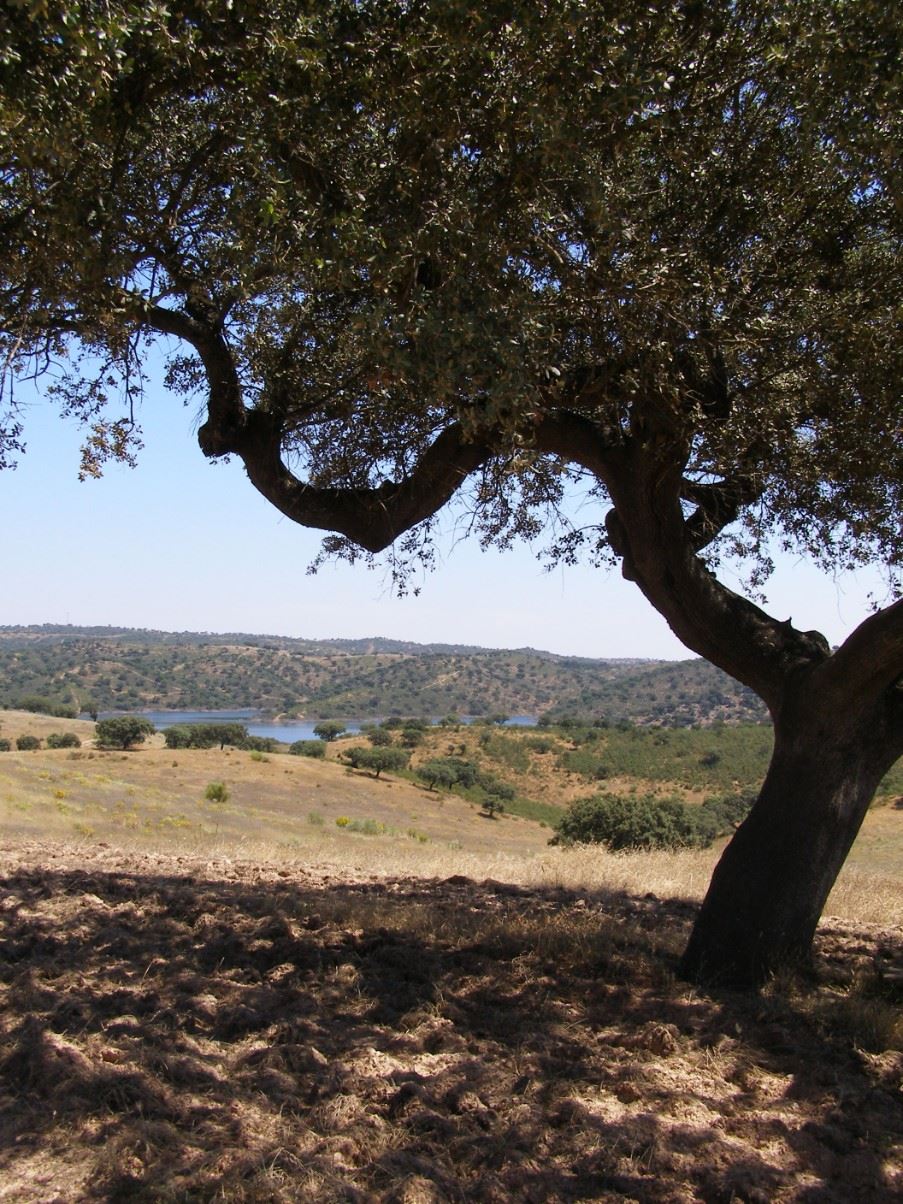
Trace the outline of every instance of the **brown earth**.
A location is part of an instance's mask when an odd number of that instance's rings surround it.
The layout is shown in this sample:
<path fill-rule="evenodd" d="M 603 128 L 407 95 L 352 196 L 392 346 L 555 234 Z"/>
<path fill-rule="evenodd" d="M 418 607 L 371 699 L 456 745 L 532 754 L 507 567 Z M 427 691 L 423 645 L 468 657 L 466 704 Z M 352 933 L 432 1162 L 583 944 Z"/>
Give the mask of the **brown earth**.
<path fill-rule="evenodd" d="M 830 920 L 820 929 L 815 980 L 775 983 L 760 995 L 700 991 L 676 980 L 675 965 L 696 905 L 642 894 L 505 884 L 453 876 L 432 880 L 310 865 L 118 850 L 110 844 L 56 844 L 20 836 L 0 843 L 0 1200 L 69 1204 L 80 1201 L 393 1201 L 397 1204 L 606 1201 L 841 1204 L 903 1200 L 903 1034 L 899 1011 L 903 941 L 899 928 Z"/>

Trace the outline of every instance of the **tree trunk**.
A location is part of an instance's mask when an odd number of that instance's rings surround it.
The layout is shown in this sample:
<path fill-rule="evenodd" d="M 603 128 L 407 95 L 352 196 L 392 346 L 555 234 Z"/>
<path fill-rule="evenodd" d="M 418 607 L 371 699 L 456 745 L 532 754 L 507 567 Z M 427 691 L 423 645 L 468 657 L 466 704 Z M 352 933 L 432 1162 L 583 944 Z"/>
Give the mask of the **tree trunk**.
<path fill-rule="evenodd" d="M 829 894 L 862 823 L 879 782 L 899 754 L 898 704 L 891 689 L 878 701 L 864 706 L 833 691 L 813 705 L 813 690 L 782 709 L 775 725 L 775 749 L 759 798 L 720 858 L 681 963 L 681 975 L 693 981 L 735 986 L 759 985 L 780 968 L 805 967 L 810 961 L 815 930 Z"/>

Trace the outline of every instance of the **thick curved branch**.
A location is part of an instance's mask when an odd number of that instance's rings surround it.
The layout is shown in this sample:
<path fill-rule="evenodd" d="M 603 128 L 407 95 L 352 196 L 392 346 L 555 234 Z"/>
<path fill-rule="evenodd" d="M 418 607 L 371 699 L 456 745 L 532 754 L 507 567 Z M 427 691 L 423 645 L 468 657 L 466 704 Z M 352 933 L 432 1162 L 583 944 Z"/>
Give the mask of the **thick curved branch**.
<path fill-rule="evenodd" d="M 798 669 L 822 664 L 831 655 L 827 642 L 818 632 L 800 633 L 788 623 L 780 622 L 718 581 L 698 557 L 692 524 L 684 516 L 680 502 L 684 490 L 682 450 L 662 444 L 658 449 L 634 440 L 610 445 L 591 421 L 575 414 L 546 415 L 535 430 L 539 449 L 582 465 L 604 483 L 614 506 L 605 522 L 613 551 L 621 558 L 623 575 L 636 583 L 684 644 L 756 691 L 775 714 L 788 675 Z"/>
<path fill-rule="evenodd" d="M 492 458 L 493 450 L 488 441 L 466 438 L 459 423 L 446 427 L 420 457 L 413 471 L 399 481 L 386 481 L 376 488 L 319 487 L 300 481 L 283 461 L 283 427 L 279 418 L 263 410 L 249 410 L 241 400 L 240 383 L 228 345 L 220 334 L 187 315 L 159 307 L 147 312 L 147 319 L 156 329 L 184 338 L 194 346 L 202 360 L 209 385 L 208 418 L 197 434 L 202 451 L 209 457 L 236 454 L 242 461 L 252 484 L 278 510 L 300 525 L 340 533 L 370 552 L 378 552 L 444 506 L 472 472 Z"/>
<path fill-rule="evenodd" d="M 753 503 L 761 496 L 761 490 L 749 480 L 734 480 L 705 484 L 684 480 L 681 489 L 682 496 L 696 505 L 696 509 L 686 520 L 687 533 L 694 549 L 698 552 L 714 540 L 727 526 L 736 521 L 744 507 Z"/>
<path fill-rule="evenodd" d="M 278 420 L 263 412 L 252 412 L 230 450 L 239 455 L 254 486 L 283 514 L 302 525 L 341 533 L 370 552 L 380 552 L 405 532 L 434 514 L 449 501 L 471 473 L 490 459 L 494 453 L 488 442 L 465 439 L 461 426 L 455 423 L 443 430 L 420 457 L 414 469 L 400 481 L 386 481 L 376 488 L 328 488 L 311 486 L 297 479 L 282 462 L 282 431 Z"/>
<path fill-rule="evenodd" d="M 903 677 L 903 598 L 871 615 L 860 624 L 837 650 L 832 658 L 831 672 L 839 687 L 851 694 L 882 691 L 892 686 Z"/>

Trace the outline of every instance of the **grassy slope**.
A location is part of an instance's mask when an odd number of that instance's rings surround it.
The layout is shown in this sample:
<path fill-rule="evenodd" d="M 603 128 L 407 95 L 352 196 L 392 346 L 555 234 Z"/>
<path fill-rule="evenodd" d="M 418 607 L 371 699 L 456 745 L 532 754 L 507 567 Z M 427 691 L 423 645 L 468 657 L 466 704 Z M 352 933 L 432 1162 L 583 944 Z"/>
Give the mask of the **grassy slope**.
<path fill-rule="evenodd" d="M 818 982 L 777 981 L 759 996 L 699 991 L 675 978 L 676 960 L 718 851 L 611 856 L 599 849 L 549 849 L 547 830 L 520 818 L 485 821 L 465 799 L 438 796 L 402 778 L 380 781 L 329 762 L 215 750 L 172 753 L 157 738 L 135 752 L 45 751 L 0 754 L 0 1203 L 63 1200 L 278 1202 L 371 1200 L 394 1204 L 611 1201 L 890 1202 L 903 1193 L 903 1027 L 900 990 L 885 968 L 903 964 L 903 813 L 890 804 L 872 810 L 820 930 Z M 559 765 L 571 742 L 554 738 L 545 753 L 529 746 L 534 733 L 433 732 L 421 758 L 452 743 L 550 801 L 587 788 L 586 780 Z M 669 749 L 687 784 L 662 780 L 668 760 L 636 759 L 645 739 L 611 732 L 594 751 L 615 764 L 631 755 L 648 785 L 694 792 L 704 771 L 694 744 Z M 3 732 L 79 730 L 70 722 L 4 713 Z M 385 823 L 386 831 L 370 837 L 335 825 L 341 815 Z M 208 782 L 225 781 L 231 798 L 221 806 L 202 799 Z M 616 775 L 604 784 L 630 790 L 630 779 Z"/>
<path fill-rule="evenodd" d="M 127 753 L 83 749 L 0 754 L 0 830 L 18 838 L 72 838 L 140 848 L 167 848 L 202 855 L 211 850 L 357 863 L 383 869 L 407 866 L 414 872 L 487 874 L 519 881 L 585 883 L 700 898 L 719 851 L 615 858 L 596 850 L 570 852 L 548 848 L 549 830 L 523 815 L 553 816 L 569 801 L 602 788 L 625 793 L 650 790 L 695 801 L 722 789 L 725 763 L 701 764 L 713 742 L 726 754 L 734 741 L 741 789 L 752 788 L 767 753 L 760 728 L 747 729 L 751 741 L 743 743 L 743 730 L 666 733 L 670 745 L 658 743 L 661 733 L 604 731 L 588 748 L 614 769 L 602 783 L 563 767 L 574 752 L 572 739 L 548 733 L 463 727 L 453 731 L 433 729 L 413 755 L 413 766 L 436 755 L 461 754 L 514 785 L 519 798 L 501 819 L 487 820 L 473 800 L 427 790 L 413 778 L 393 774 L 379 779 L 347 768 L 336 759 L 361 737 L 335 742 L 325 763 L 279 753 L 259 760 L 239 750 L 169 751 L 157 735 L 149 744 Z M 834 896 L 835 912 L 863 919 L 903 923 L 903 812 L 893 802 L 901 787 L 899 766 L 880 801 L 868 816 Z M 87 741 L 94 725 L 13 712 L 0 712 L 5 733 L 46 735 L 49 730 L 75 730 Z M 225 805 L 204 801 L 206 785 L 222 781 L 230 792 Z M 341 817 L 353 822 L 344 828 L 335 823 Z"/>

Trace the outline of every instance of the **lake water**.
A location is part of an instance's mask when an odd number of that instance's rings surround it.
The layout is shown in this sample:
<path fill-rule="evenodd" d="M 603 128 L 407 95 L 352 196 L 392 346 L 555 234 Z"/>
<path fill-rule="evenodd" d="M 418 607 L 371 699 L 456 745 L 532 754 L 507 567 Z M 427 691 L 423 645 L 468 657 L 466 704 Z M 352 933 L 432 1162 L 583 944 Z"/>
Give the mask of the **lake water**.
<path fill-rule="evenodd" d="M 239 722 L 245 725 L 250 735 L 272 738 L 287 743 L 307 739 L 315 739 L 314 728 L 322 720 L 314 719 L 278 723 L 257 718 L 258 712 L 252 709 L 225 711 L 148 711 L 134 712 L 150 720 L 161 731 L 173 725 L 182 724 L 214 722 Z M 381 718 L 361 719 L 340 719 L 349 733 L 358 733 L 365 724 L 379 724 Z M 516 716 L 508 719 L 505 726 L 533 726 L 537 722 L 534 716 Z M 101 712 L 100 718 L 108 717 L 115 712 Z M 472 720 L 462 717 L 462 722 L 467 723 Z"/>

